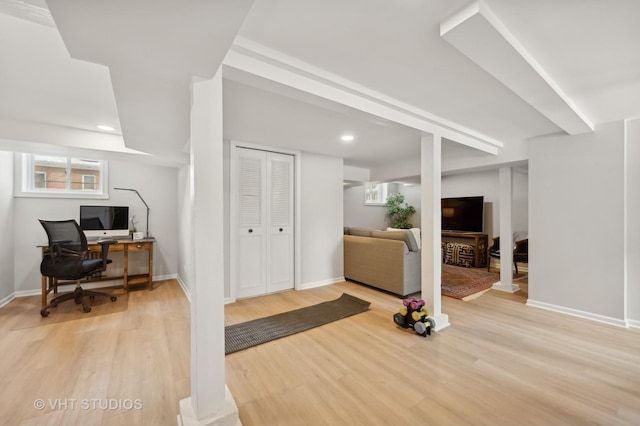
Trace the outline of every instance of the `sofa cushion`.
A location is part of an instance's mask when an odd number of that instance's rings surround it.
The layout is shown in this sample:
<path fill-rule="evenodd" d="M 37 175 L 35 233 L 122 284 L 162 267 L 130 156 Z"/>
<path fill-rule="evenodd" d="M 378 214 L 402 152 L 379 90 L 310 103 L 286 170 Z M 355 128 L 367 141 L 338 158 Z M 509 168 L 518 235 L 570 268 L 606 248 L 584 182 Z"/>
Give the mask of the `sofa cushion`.
<path fill-rule="evenodd" d="M 417 243 L 412 232 L 408 230 L 386 231 L 377 231 L 373 230 L 375 231 L 371 231 L 371 237 L 397 240 L 405 242 L 406 245 L 409 250 L 415 252 L 419 250 Z"/>
<path fill-rule="evenodd" d="M 422 249 L 421 248 L 421 232 L 420 228 L 411 228 L 407 231 L 411 231 L 417 244 L 418 250 Z M 388 226 L 387 231 L 404 231 L 407 229 L 393 228 L 389 227 Z"/>
<path fill-rule="evenodd" d="M 349 231 L 349 235 L 359 236 L 364 237 L 371 237 L 371 233 L 375 230 L 364 228 L 350 228 Z"/>

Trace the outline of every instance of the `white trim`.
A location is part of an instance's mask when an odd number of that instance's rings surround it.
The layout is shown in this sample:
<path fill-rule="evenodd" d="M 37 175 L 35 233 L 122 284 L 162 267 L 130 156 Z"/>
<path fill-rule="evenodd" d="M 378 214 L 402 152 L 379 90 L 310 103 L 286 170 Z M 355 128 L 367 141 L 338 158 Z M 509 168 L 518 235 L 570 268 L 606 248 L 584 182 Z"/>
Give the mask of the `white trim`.
<path fill-rule="evenodd" d="M 556 125 L 571 135 L 594 131 L 594 125 L 551 77 L 540 64 L 525 48 L 488 6 L 481 0 L 477 0 L 444 21 L 440 27 L 440 35 L 463 54 L 511 90 Z M 480 44 L 484 49 L 477 49 Z"/>
<path fill-rule="evenodd" d="M 525 305 L 529 306 L 565 314 L 589 320 L 625 328 L 629 328 L 629 320 L 625 320 L 601 315 L 566 307 L 550 304 L 543 302 L 528 299 Z"/>
<path fill-rule="evenodd" d="M 391 121 L 429 133 L 437 133 L 446 138 L 496 156 L 503 143 L 473 130 L 400 101 L 318 68 L 260 44 L 241 37 L 236 37 L 223 62 L 224 67 L 239 70 L 313 94 L 322 98 L 366 112 Z"/>
<path fill-rule="evenodd" d="M 434 317 L 429 317 L 434 320 L 435 324 L 435 331 L 440 331 L 450 326 L 451 325 L 448 318 L 447 314 L 440 313 L 442 314 L 437 315 Z"/>
<path fill-rule="evenodd" d="M 225 398 L 224 405 L 221 410 L 208 417 L 202 418 L 198 418 L 193 407 L 192 396 L 179 400 L 179 412 L 177 416 L 177 426 L 184 426 L 216 425 L 235 426 L 241 426 L 242 424 L 240 420 L 237 405 L 227 385 L 225 383 Z"/>
<path fill-rule="evenodd" d="M 180 286 L 188 301 L 191 303 L 191 296 L 189 288 L 187 286 L 179 275 L 177 275 L 176 278 Z"/>
<path fill-rule="evenodd" d="M 174 279 L 178 280 L 178 275 L 176 274 L 167 274 L 165 275 L 154 275 L 152 278 L 152 282 L 159 281 Z"/>
<path fill-rule="evenodd" d="M 627 325 L 632 328 L 640 328 L 640 321 L 638 320 L 627 320 Z"/>
<path fill-rule="evenodd" d="M 342 277 L 336 277 L 334 278 L 306 283 L 302 283 L 295 289 L 298 290 L 303 290 L 320 287 L 337 283 L 344 282 L 346 278 Z"/>
<path fill-rule="evenodd" d="M 13 294 L 10 294 L 4 298 L 0 300 L 0 308 L 6 305 L 16 298 L 14 297 L 16 297 L 15 293 L 11 293 Z"/>
<path fill-rule="evenodd" d="M 14 197 L 35 198 L 85 199 L 109 199 L 109 191 L 108 187 L 109 177 L 109 165 L 107 160 L 98 159 L 94 160 L 100 162 L 100 170 L 99 189 L 91 191 L 83 190 L 69 190 L 70 182 L 66 180 L 67 189 L 63 190 L 39 190 L 33 187 L 33 179 L 32 175 L 33 165 L 32 163 L 34 155 L 41 155 L 36 153 L 23 153 L 15 152 L 14 157 Z M 68 180 L 71 175 L 70 168 L 70 159 L 75 158 L 88 157 L 82 156 L 52 154 L 52 156 L 59 157 L 67 159 L 67 168 Z"/>
<path fill-rule="evenodd" d="M 87 290 L 94 289 L 106 288 L 115 287 L 123 287 L 123 279 L 115 279 L 113 280 L 90 283 L 82 282 L 81 283 L 82 288 Z M 41 296 L 42 292 L 41 288 L 29 290 L 17 291 L 14 293 L 15 297 Z M 58 286 L 63 287 L 75 286 L 77 284 L 72 281 L 67 283 L 62 284 L 58 284 Z M 63 293 L 68 291 L 66 290 L 62 290 Z"/>
<path fill-rule="evenodd" d="M 520 289 L 519 285 L 511 283 L 506 285 L 504 285 L 499 281 L 494 283 L 493 282 L 492 289 L 500 291 L 502 291 L 510 293 L 515 293 L 519 291 L 520 291 Z"/>
<path fill-rule="evenodd" d="M 123 287 L 123 278 L 113 278 L 115 279 L 96 282 L 81 282 L 82 289 L 88 289 L 86 290 L 115 287 Z M 28 290 L 18 291 L 13 293 L 12 298 L 18 297 L 39 296 L 42 294 L 41 288 Z M 152 276 L 152 282 L 173 279 L 177 279 L 181 286 L 183 285 L 177 274 L 168 274 L 166 275 Z M 63 284 L 58 284 L 60 287 L 65 286 L 74 286 L 75 282 L 71 281 Z M 4 306 L 0 300 L 0 307 Z M 136 284 L 133 286 L 137 286 L 140 284 Z"/>

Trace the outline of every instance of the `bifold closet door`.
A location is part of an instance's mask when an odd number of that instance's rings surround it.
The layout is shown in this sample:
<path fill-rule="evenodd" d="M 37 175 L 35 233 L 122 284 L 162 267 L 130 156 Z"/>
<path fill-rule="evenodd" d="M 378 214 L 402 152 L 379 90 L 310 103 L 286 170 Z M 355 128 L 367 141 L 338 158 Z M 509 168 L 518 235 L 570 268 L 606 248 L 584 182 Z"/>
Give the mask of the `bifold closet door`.
<path fill-rule="evenodd" d="M 235 258 L 236 294 L 238 298 L 249 297 L 293 288 L 294 283 L 293 267 L 294 263 L 293 204 L 293 182 L 294 164 L 292 155 L 282 154 L 252 149 L 237 148 L 237 154 L 237 216 L 237 252 Z"/>

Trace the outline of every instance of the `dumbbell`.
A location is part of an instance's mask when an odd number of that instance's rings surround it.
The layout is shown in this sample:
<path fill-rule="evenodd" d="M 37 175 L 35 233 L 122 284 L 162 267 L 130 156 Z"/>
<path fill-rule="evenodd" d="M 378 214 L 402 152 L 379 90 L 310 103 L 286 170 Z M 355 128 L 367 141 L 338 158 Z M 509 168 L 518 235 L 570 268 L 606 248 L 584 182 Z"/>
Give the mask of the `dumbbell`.
<path fill-rule="evenodd" d="M 415 297 L 411 297 L 403 300 L 403 305 L 408 307 L 409 306 L 413 303 L 416 302 L 416 298 Z"/>

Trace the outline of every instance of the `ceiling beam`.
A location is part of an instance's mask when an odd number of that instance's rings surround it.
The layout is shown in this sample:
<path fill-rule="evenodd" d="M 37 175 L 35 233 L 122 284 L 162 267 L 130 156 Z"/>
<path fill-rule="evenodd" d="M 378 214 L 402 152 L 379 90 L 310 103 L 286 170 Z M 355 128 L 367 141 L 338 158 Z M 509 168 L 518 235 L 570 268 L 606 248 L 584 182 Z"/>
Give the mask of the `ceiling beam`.
<path fill-rule="evenodd" d="M 440 34 L 443 38 L 474 62 L 519 96 L 552 122 L 571 135 L 593 131 L 593 125 L 561 88 L 488 7 L 483 1 L 478 0 L 441 23 Z"/>
<path fill-rule="evenodd" d="M 241 37 L 237 37 L 223 62 L 223 66 L 249 73 L 287 86 L 370 114 L 400 124 L 431 134 L 438 134 L 447 139 L 496 156 L 503 143 L 453 122 L 449 121 L 340 77 Z"/>

